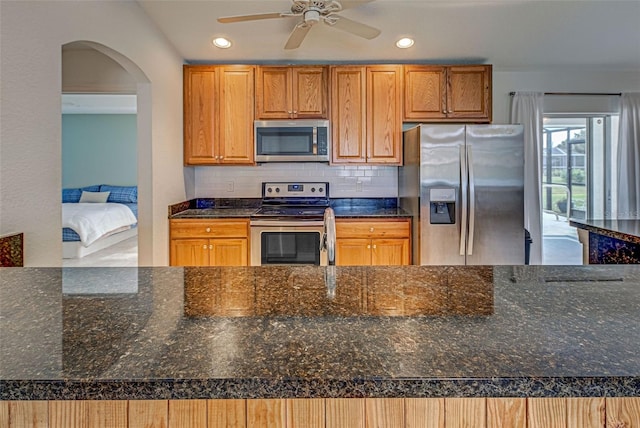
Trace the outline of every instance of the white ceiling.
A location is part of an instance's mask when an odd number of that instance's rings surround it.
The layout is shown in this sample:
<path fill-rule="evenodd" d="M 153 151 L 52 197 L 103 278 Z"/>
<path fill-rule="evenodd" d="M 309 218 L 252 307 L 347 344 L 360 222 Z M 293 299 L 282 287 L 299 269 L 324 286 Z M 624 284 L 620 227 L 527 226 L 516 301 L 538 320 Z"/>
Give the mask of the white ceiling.
<path fill-rule="evenodd" d="M 185 59 L 192 63 L 267 62 L 299 63 L 310 62 L 367 62 L 489 63 L 499 70 L 533 70 L 588 67 L 594 69 L 621 70 L 640 70 L 640 0 L 377 0 L 340 12 L 344 16 L 381 29 L 382 33 L 374 40 L 366 40 L 320 23 L 312 28 L 299 49 L 286 51 L 282 48 L 299 18 L 282 18 L 226 24 L 218 23 L 216 19 L 223 16 L 289 11 L 291 0 L 137 0 L 141 6 Z M 395 49 L 395 41 L 402 36 L 412 36 L 417 42 L 412 48 L 404 50 Z M 217 36 L 229 37 L 234 45 L 223 51 L 212 46 L 211 40 Z"/>

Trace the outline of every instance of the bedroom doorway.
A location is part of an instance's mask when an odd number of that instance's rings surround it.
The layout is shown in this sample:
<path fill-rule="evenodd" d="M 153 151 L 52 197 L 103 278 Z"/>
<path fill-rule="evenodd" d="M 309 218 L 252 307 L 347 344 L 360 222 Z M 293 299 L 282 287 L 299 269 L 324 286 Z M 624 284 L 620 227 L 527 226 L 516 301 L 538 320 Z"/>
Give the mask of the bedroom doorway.
<path fill-rule="evenodd" d="M 115 232 L 108 231 L 104 236 L 92 242 L 87 238 L 96 233 L 64 227 L 70 222 L 63 219 L 63 267 L 104 267 L 121 266 L 136 267 L 139 263 L 137 224 L 138 155 L 137 80 L 125 68 L 108 55 L 97 49 L 95 44 L 87 42 L 74 42 L 62 46 L 62 175 L 63 201 L 73 205 L 84 189 L 86 196 L 107 195 L 106 202 L 126 206 L 134 217 Z M 63 217 L 67 214 L 63 205 Z"/>

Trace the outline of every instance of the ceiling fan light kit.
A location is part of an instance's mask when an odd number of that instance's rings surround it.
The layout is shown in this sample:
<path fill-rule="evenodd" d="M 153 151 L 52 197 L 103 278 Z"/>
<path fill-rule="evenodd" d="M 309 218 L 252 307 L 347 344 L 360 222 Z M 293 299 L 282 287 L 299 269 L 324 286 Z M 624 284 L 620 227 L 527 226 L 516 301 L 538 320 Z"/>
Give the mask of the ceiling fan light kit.
<path fill-rule="evenodd" d="M 247 21 L 279 18 L 302 17 L 301 21 L 293 29 L 285 45 L 285 49 L 295 49 L 299 47 L 305 38 L 312 26 L 321 21 L 330 26 L 366 39 L 372 39 L 380 35 L 380 30 L 360 22 L 345 18 L 337 13 L 347 8 L 371 2 L 375 0 L 361 0 L 349 6 L 349 0 L 341 2 L 334 0 L 292 0 L 291 11 L 224 17 L 217 18 L 219 23 L 229 23 Z"/>

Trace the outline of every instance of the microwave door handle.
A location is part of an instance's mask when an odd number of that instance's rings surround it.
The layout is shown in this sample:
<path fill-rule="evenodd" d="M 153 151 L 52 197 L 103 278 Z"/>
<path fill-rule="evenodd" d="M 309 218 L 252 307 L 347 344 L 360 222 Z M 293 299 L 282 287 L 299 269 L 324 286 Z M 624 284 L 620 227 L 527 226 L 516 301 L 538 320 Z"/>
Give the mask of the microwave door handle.
<path fill-rule="evenodd" d="M 318 151 L 318 145 L 317 130 L 318 128 L 314 126 L 313 128 L 312 135 L 312 153 L 315 155 L 317 155 Z"/>

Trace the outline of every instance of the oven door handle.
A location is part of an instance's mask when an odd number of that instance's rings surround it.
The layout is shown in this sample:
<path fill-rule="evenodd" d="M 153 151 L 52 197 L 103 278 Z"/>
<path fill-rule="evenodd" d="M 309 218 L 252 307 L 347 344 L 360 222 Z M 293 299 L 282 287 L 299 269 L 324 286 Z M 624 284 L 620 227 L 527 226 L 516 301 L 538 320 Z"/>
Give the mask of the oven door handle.
<path fill-rule="evenodd" d="M 284 220 L 250 220 L 250 226 L 276 227 L 319 227 L 317 226 L 324 227 L 324 221 L 315 221 L 311 220 L 307 221 Z"/>

